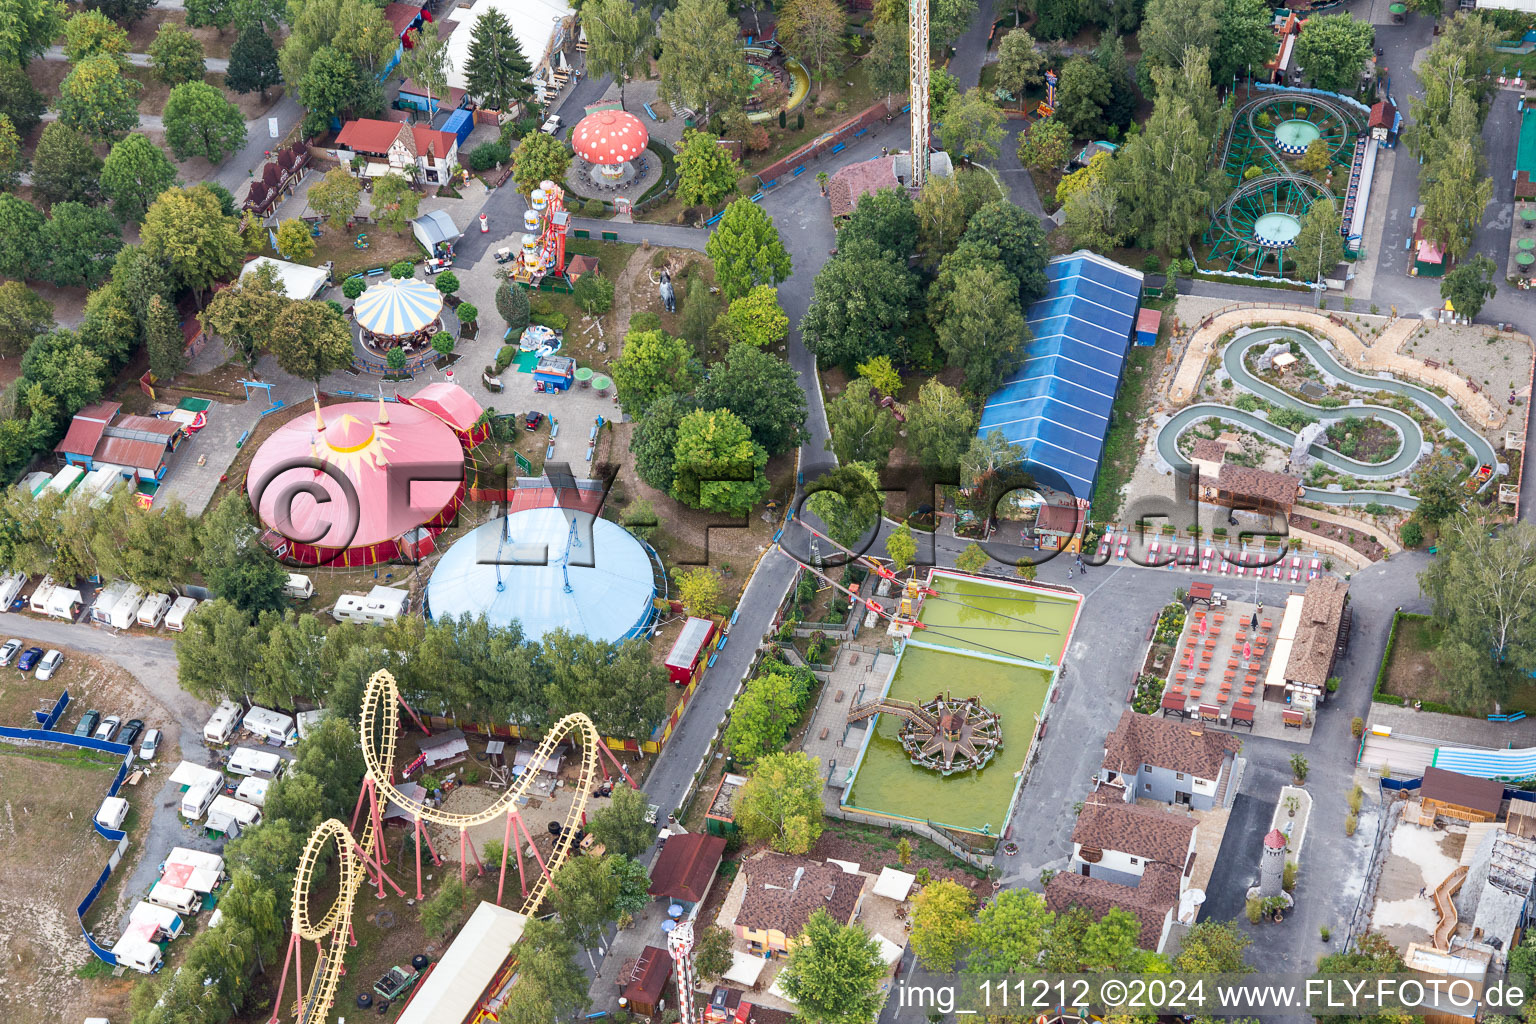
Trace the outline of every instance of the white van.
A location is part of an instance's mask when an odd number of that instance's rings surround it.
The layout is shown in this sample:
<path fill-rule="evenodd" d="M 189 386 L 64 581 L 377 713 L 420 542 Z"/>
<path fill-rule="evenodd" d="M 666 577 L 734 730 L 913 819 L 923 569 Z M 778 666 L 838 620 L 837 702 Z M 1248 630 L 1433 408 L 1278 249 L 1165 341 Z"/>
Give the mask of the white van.
<path fill-rule="evenodd" d="M 213 799 L 208 809 L 205 825 L 210 830 L 232 836 L 244 829 L 260 823 L 262 819 L 261 809 L 225 795 L 220 795 Z"/>
<path fill-rule="evenodd" d="M 409 592 L 405 589 L 376 586 L 366 596 L 356 595 L 341 595 L 331 615 L 339 621 L 366 624 L 383 624 L 395 621 L 409 609 Z"/>
<path fill-rule="evenodd" d="M 284 588 L 284 595 L 291 598 L 302 599 L 308 599 L 313 595 L 314 591 L 312 580 L 303 574 L 289 573 L 287 579 L 287 583 Z"/>
<path fill-rule="evenodd" d="M 101 805 L 95 817 L 95 821 L 104 828 L 111 829 L 119 829 L 127 814 L 129 807 L 127 800 L 119 797 L 106 797 Z"/>
<path fill-rule="evenodd" d="M 27 576 L 22 573 L 14 573 L 0 576 L 0 611 L 7 611 L 27 580 Z"/>
<path fill-rule="evenodd" d="M 181 914 L 196 914 L 202 907 L 202 896 L 192 890 L 169 885 L 162 881 L 153 884 L 146 900 L 157 906 L 175 911 Z"/>
<path fill-rule="evenodd" d="M 243 776 L 263 775 L 273 779 L 280 774 L 284 766 L 284 758 L 273 752 L 238 746 L 232 753 L 226 766 L 228 773 Z M 247 715 L 246 723 L 250 725 L 251 715 Z"/>
<path fill-rule="evenodd" d="M 255 776 L 242 779 L 235 792 L 235 798 L 258 807 L 264 807 L 266 796 L 272 780 Z"/>
<path fill-rule="evenodd" d="M 253 705 L 244 717 L 243 724 L 245 728 L 254 734 L 276 743 L 287 745 L 298 741 L 293 717 Z"/>
<path fill-rule="evenodd" d="M 171 595 L 160 593 L 148 595 L 138 610 L 136 620 L 139 626 L 147 628 L 156 628 L 163 622 L 172 603 Z"/>
<path fill-rule="evenodd" d="M 183 794 L 179 813 L 191 822 L 200 819 L 223 789 L 221 781 L 198 783 Z"/>
<path fill-rule="evenodd" d="M 199 603 L 195 598 L 184 596 L 176 598 L 169 608 L 164 620 L 164 627 L 171 631 L 180 632 L 184 630 L 187 617 L 195 610 Z"/>
<path fill-rule="evenodd" d="M 243 716 L 241 709 L 233 702 L 226 700 L 221 702 L 205 725 L 203 735 L 206 743 L 217 745 L 224 745 L 238 728 Z"/>

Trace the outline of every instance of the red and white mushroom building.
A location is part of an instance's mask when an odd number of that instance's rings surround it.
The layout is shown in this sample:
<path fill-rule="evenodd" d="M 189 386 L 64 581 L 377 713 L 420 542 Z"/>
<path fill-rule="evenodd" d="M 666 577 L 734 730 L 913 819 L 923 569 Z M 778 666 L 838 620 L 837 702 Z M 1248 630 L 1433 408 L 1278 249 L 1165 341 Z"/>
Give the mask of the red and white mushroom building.
<path fill-rule="evenodd" d="M 629 163 L 645 152 L 649 139 L 647 128 L 636 116 L 620 109 L 603 109 L 589 114 L 577 124 L 572 134 L 572 146 L 575 154 L 594 166 L 592 172 L 595 180 L 605 184 L 615 184 L 629 177 Z"/>

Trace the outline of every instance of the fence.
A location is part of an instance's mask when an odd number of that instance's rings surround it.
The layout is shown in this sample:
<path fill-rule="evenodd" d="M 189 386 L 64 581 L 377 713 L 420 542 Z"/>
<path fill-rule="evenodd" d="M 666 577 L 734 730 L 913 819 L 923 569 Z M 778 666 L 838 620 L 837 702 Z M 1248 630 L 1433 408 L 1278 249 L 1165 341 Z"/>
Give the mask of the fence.
<path fill-rule="evenodd" d="M 1345 930 L 1343 948 L 1347 951 L 1361 932 L 1369 918 L 1385 859 L 1383 853 L 1398 816 L 1396 806 L 1384 802 L 1380 809 L 1377 832 L 1374 838 L 1362 889 Z"/>
<path fill-rule="evenodd" d="M 990 867 L 990 859 L 968 850 L 948 837 L 944 832 L 929 822 L 906 818 L 895 818 L 852 811 L 840 806 L 834 807 L 823 807 L 827 817 L 885 828 L 897 826 L 929 839 L 959 859 L 979 870 L 988 871 Z"/>
<path fill-rule="evenodd" d="M 851 139 L 863 134 L 875 121 L 887 118 L 893 112 L 885 101 L 880 101 L 854 117 L 796 150 L 787 156 L 763 169 L 756 177 L 762 190 L 773 188 L 782 176 L 795 177 L 804 171 L 807 161 L 819 158 L 823 153 L 846 144 Z"/>

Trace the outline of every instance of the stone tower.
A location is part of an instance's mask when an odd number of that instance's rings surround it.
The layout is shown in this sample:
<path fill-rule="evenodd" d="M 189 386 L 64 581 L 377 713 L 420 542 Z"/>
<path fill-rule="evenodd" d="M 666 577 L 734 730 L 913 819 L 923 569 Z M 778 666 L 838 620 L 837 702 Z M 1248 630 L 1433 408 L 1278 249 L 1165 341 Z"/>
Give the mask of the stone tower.
<path fill-rule="evenodd" d="M 1283 889 L 1284 854 L 1287 844 L 1286 836 L 1277 829 L 1272 829 L 1264 838 L 1260 869 L 1259 898 L 1263 899 L 1280 895 Z"/>

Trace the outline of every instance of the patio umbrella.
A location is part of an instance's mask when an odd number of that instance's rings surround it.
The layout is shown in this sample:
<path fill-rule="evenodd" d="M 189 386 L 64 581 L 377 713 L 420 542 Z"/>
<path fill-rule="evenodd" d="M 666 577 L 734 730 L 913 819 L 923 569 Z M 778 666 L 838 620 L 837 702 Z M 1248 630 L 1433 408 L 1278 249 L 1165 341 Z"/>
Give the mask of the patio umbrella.
<path fill-rule="evenodd" d="M 1251 658 L 1251 644 L 1245 641 L 1243 652 L 1244 659 L 1246 660 Z"/>
<path fill-rule="evenodd" d="M 425 329 L 439 317 L 443 307 L 443 296 L 425 282 L 413 278 L 392 280 L 368 289 L 354 303 L 354 316 L 359 325 L 371 334 L 388 337 L 400 337 L 410 335 Z"/>
<path fill-rule="evenodd" d="M 1200 618 L 1200 633 L 1204 636 L 1208 630 L 1208 616 L 1203 614 Z"/>
<path fill-rule="evenodd" d="M 677 921 L 669 919 L 664 921 L 661 926 L 661 930 L 665 933 L 671 932 L 673 930 L 677 927 Z"/>
<path fill-rule="evenodd" d="M 681 916 L 683 912 L 683 909 L 681 905 L 674 903 L 669 905 L 668 912 L 669 917 L 673 918 L 677 918 Z"/>

